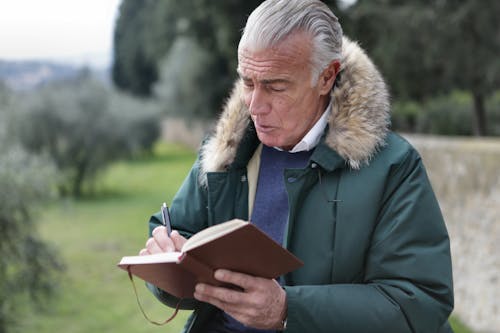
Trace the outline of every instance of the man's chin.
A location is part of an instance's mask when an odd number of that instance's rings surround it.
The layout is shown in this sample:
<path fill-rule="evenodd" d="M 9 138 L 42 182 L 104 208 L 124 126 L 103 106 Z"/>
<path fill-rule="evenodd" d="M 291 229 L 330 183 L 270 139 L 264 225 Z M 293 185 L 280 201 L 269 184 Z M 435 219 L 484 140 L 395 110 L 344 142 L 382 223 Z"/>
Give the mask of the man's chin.
<path fill-rule="evenodd" d="M 269 135 L 268 133 L 264 133 L 257 131 L 257 134 L 259 139 L 264 145 L 272 147 L 277 147 L 279 143 L 274 136 Z"/>
<path fill-rule="evenodd" d="M 288 151 L 289 150 L 293 148 L 293 146 L 286 145 L 275 137 L 274 136 L 272 137 L 268 135 L 260 133 L 257 133 L 258 137 L 262 144 L 263 144 L 269 147 L 276 147 L 280 149 Z"/>

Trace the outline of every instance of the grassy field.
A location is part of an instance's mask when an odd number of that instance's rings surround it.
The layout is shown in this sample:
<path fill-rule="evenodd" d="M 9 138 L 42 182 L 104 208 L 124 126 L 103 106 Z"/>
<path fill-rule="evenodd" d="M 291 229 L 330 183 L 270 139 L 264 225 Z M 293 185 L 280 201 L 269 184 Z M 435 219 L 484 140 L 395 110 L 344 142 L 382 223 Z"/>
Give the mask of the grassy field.
<path fill-rule="evenodd" d="M 51 333 L 55 332 L 76 333 L 103 332 L 179 332 L 189 312 L 181 312 L 172 324 L 160 328 L 150 324 L 143 318 L 137 306 L 134 294 L 126 273 L 114 267 L 122 255 L 135 255 L 145 242 L 149 214 L 159 209 L 160 204 L 165 200 L 169 203 L 195 158 L 194 152 L 179 147 L 162 145 L 157 148 L 155 157 L 129 162 L 117 163 L 101 178 L 94 197 L 77 201 L 64 201 L 49 207 L 41 213 L 40 232 L 42 237 L 57 249 L 65 262 L 66 270 L 61 282 L 61 289 L 56 299 L 47 303 L 42 312 L 26 311 L 20 321 L 19 332 Z M 136 280 L 141 301 L 147 313 L 155 320 L 159 321 L 169 316 L 171 310 L 163 306 L 152 297 L 140 280 Z M 453 325 L 457 333 L 471 332 L 454 320 Z"/>
<path fill-rule="evenodd" d="M 97 196 L 84 200 L 63 202 L 48 209 L 43 213 L 40 234 L 57 248 L 66 265 L 66 271 L 62 283 L 62 288 L 56 300 L 48 304 L 44 312 L 35 314 L 31 313 L 21 320 L 23 324 L 19 331 L 46 333 L 60 332 L 71 333 L 106 332 L 179 332 L 189 312 L 181 312 L 172 324 L 159 328 L 146 322 L 138 309 L 132 287 L 126 273 L 116 268 L 116 264 L 123 255 L 135 255 L 145 243 L 147 230 L 147 221 L 151 213 L 157 211 L 163 201 L 170 202 L 195 157 L 193 152 L 170 146 L 162 146 L 157 151 L 157 156 L 153 158 L 116 164 L 104 175 L 97 188 Z M 159 321 L 170 316 L 170 310 L 159 303 L 146 289 L 142 281 L 136 280 L 141 301 L 147 313 L 155 320 Z"/>

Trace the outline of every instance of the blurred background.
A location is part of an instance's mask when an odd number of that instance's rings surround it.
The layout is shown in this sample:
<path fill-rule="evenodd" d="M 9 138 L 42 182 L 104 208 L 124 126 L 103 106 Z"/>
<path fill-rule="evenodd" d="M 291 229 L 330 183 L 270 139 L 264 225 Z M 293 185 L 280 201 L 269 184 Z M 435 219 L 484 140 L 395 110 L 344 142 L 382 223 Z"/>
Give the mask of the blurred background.
<path fill-rule="evenodd" d="M 200 140 L 211 128 L 236 77 L 236 47 L 247 16 L 262 1 L 156 0 L 0 0 L 0 332 L 178 332 L 189 312 L 182 312 L 174 322 L 161 329 L 149 324 L 141 316 L 128 277 L 114 266 L 123 255 L 135 255 L 146 241 L 147 220 L 163 201 L 170 202 L 195 158 Z M 446 0 L 432 1 L 354 0 L 325 1 L 339 17 L 345 33 L 364 48 L 386 78 L 392 94 L 392 127 L 415 145 L 421 153 L 444 214 L 450 234 L 454 265 L 455 305 L 452 321 L 455 332 L 500 332 L 500 138 L 500 0 Z M 168 317 L 172 311 L 159 304 L 144 288 L 142 281 L 136 281 L 143 306 L 155 321 Z"/>

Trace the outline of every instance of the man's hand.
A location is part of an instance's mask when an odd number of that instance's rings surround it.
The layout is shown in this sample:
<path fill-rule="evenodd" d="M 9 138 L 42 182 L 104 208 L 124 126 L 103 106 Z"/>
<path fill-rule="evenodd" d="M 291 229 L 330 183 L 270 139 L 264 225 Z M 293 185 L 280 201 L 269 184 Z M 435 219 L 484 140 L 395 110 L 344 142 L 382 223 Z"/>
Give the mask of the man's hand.
<path fill-rule="evenodd" d="M 241 287 L 243 291 L 239 291 L 221 287 L 217 287 L 201 283 L 197 284 L 194 296 L 197 300 L 209 303 L 217 307 L 247 326 L 262 329 L 282 329 L 282 321 L 286 315 L 286 293 L 281 287 L 276 280 L 256 277 L 240 273 L 220 269 L 215 272 L 215 278 L 220 281 L 232 284 Z"/>
<path fill-rule="evenodd" d="M 152 233 L 152 237 L 148 239 L 146 243 L 145 248 L 141 249 L 139 253 L 141 255 L 147 255 L 156 253 L 180 251 L 183 245 L 186 241 L 186 238 L 182 237 L 177 231 L 173 230 L 169 238 L 166 229 L 164 226 L 159 226 L 154 229 Z"/>

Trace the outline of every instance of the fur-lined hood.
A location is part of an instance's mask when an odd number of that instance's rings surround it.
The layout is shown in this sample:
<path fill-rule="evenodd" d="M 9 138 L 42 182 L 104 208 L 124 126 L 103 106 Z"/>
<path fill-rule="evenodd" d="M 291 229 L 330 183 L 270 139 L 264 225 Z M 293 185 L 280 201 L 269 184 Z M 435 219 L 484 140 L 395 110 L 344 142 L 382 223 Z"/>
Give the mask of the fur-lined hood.
<path fill-rule="evenodd" d="M 384 145 L 390 121 L 390 107 L 388 91 L 381 75 L 366 54 L 357 44 L 344 37 L 340 71 L 340 77 L 331 93 L 333 101 L 332 111 L 328 121 L 329 125 L 325 140 L 326 144 L 340 155 L 352 169 L 358 169 L 363 165 L 367 165 L 379 148 Z M 224 171 L 228 165 L 233 162 L 239 145 L 251 121 L 250 114 L 243 101 L 243 83 L 238 80 L 224 108 L 216 127 L 215 133 L 204 145 L 201 150 L 200 166 L 202 178 L 208 172 Z"/>

